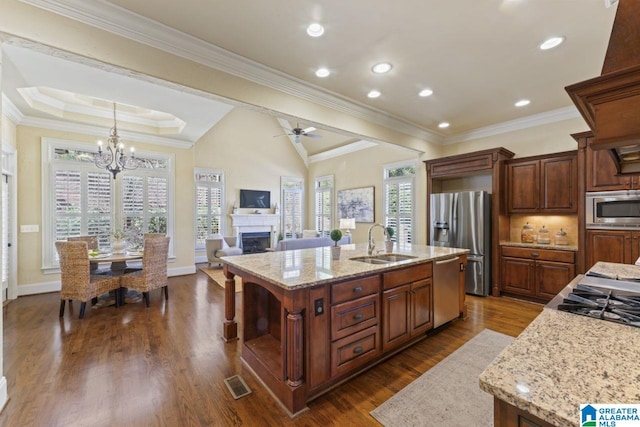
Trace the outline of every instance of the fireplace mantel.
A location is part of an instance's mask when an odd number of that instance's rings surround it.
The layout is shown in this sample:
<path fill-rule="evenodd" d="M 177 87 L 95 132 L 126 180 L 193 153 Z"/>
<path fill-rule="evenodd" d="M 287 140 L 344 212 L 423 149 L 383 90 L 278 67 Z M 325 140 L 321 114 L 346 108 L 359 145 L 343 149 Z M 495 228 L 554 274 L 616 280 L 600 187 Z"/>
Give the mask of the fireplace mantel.
<path fill-rule="evenodd" d="M 274 246 L 274 242 L 276 233 L 280 220 L 280 214 L 230 214 L 235 235 L 240 236 L 242 232 L 263 232 L 267 231 L 271 233 L 270 246 L 272 249 Z"/>

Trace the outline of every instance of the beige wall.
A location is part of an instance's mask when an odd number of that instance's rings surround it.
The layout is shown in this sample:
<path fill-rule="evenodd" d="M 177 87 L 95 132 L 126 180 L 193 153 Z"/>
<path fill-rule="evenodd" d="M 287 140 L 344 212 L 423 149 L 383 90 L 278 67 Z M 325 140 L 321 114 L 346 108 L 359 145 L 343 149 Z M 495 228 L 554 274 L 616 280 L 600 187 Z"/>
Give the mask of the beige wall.
<path fill-rule="evenodd" d="M 18 285 L 31 285 L 59 281 L 59 274 L 42 274 L 42 213 L 41 162 L 41 137 L 47 137 L 78 142 L 85 142 L 92 145 L 96 143 L 97 137 L 74 133 L 41 129 L 31 127 L 17 126 L 18 168 L 18 230 L 21 225 L 38 225 L 40 231 L 36 233 L 18 233 Z M 173 269 L 194 266 L 194 220 L 192 207 L 194 203 L 193 156 L 192 150 L 179 149 L 139 143 L 133 144 L 138 152 L 145 151 L 175 154 L 175 196 L 174 249 L 175 261 L 168 266 Z"/>
<path fill-rule="evenodd" d="M 16 149 L 16 125 L 8 118 L 4 114 L 1 117 L 2 122 L 1 123 L 1 130 L 0 141 L 5 144 L 8 144 Z"/>
<path fill-rule="evenodd" d="M 225 235 L 233 235 L 229 214 L 234 203 L 239 203 L 239 189 L 266 190 L 271 192 L 271 204 L 281 203 L 280 186 L 281 176 L 307 179 L 307 170 L 303 161 L 287 137 L 272 137 L 283 132 L 282 128 L 274 117 L 241 108 L 235 108 L 196 143 L 194 150 L 194 167 L 221 170 L 225 172 L 225 191 L 227 204 L 225 208 Z M 240 209 L 238 213 L 251 213 L 251 210 Z"/>
<path fill-rule="evenodd" d="M 451 145 L 444 146 L 443 155 L 448 156 L 498 147 L 503 147 L 515 153 L 515 158 L 573 150 L 577 150 L 577 142 L 569 135 L 588 130 L 586 123 L 582 118 L 575 118 L 521 130 Z"/>
<path fill-rule="evenodd" d="M 383 165 L 391 164 L 403 161 L 415 161 L 417 169 L 416 186 L 416 209 L 415 213 L 416 227 L 416 243 L 424 244 L 425 240 L 426 205 L 424 196 L 426 192 L 426 170 L 418 153 L 413 153 L 387 145 L 380 145 L 343 156 L 310 164 L 309 171 L 307 209 L 307 223 L 312 226 L 314 214 L 314 179 L 319 177 L 333 174 L 335 187 L 334 196 L 334 205 L 337 206 L 337 194 L 339 190 L 363 187 L 374 186 L 375 210 L 375 223 L 383 223 Z M 352 231 L 352 240 L 356 243 L 366 242 L 368 229 L 372 223 L 356 223 L 356 230 Z M 382 231 L 377 228 L 374 233 L 376 240 L 381 241 Z M 338 226 L 337 208 L 334 208 L 334 227 Z M 428 154 L 433 156 L 435 151 Z"/>

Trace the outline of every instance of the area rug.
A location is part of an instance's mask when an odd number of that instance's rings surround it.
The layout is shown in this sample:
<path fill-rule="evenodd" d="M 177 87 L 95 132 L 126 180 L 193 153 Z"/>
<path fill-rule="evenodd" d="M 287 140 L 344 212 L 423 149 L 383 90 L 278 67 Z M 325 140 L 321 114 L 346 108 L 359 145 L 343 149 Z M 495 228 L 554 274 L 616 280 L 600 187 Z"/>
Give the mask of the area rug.
<path fill-rule="evenodd" d="M 223 288 L 225 287 L 225 283 L 226 277 L 224 276 L 222 268 L 216 268 L 200 267 L 199 269 L 211 278 L 218 285 Z M 235 280 L 236 284 L 235 288 L 236 292 L 242 292 L 242 280 L 240 276 L 235 276 Z"/>
<path fill-rule="evenodd" d="M 405 426 L 493 426 L 493 397 L 480 389 L 478 383 L 479 376 L 498 355 L 505 348 L 515 339 L 511 337 L 491 330 L 485 329 L 450 355 L 370 413 L 370 414 L 386 427 Z"/>
<path fill-rule="evenodd" d="M 92 309 L 97 309 L 106 307 L 115 306 L 115 296 L 112 292 L 99 296 L 97 303 L 91 306 Z M 142 293 L 134 290 L 129 289 L 125 296 L 125 303 L 137 303 L 142 302 L 143 298 Z"/>

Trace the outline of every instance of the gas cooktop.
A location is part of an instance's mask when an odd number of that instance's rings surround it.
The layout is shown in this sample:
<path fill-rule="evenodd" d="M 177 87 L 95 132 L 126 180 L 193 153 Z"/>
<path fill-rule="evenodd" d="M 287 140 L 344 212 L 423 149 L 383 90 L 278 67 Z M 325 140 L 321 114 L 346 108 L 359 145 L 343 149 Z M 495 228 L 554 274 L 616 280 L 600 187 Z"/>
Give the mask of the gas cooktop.
<path fill-rule="evenodd" d="M 565 289 L 550 303 L 551 307 L 563 311 L 594 318 L 633 326 L 640 327 L 640 282 L 627 280 L 617 280 L 587 273 L 574 288 Z"/>

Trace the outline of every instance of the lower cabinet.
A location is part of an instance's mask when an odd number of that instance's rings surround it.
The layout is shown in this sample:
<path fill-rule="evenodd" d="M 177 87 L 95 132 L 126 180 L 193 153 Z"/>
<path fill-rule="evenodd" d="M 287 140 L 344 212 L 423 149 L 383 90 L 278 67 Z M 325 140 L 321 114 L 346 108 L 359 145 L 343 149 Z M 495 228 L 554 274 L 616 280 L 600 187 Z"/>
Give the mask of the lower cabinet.
<path fill-rule="evenodd" d="M 553 425 L 525 411 L 497 398 L 494 398 L 494 427 L 552 427 Z"/>
<path fill-rule="evenodd" d="M 599 261 L 629 264 L 633 264 L 640 256 L 640 232 L 635 231 L 613 230 L 587 230 L 586 235 L 587 257 L 586 268 L 588 269 L 594 264 Z"/>
<path fill-rule="evenodd" d="M 429 264 L 428 278 L 424 278 L 426 273 L 424 269 L 412 271 L 401 270 L 397 272 L 387 273 L 383 279 L 384 290 L 382 294 L 383 317 L 382 346 L 384 351 L 392 349 L 405 343 L 413 338 L 425 333 L 433 327 L 433 293 L 431 273 L 431 264 Z M 405 277 L 397 277 L 402 273 Z"/>
<path fill-rule="evenodd" d="M 508 294 L 530 297 L 532 299 L 549 301 L 575 277 L 575 253 L 571 251 L 544 249 L 537 249 L 503 246 L 501 256 L 501 292 Z"/>

